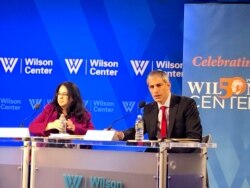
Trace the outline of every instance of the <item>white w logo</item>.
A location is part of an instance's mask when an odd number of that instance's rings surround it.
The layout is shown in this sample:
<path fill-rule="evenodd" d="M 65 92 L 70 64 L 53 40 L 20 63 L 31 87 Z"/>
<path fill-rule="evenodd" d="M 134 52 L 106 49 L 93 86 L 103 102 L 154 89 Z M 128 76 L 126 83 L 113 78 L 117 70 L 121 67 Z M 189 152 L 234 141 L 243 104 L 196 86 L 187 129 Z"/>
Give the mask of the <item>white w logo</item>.
<path fill-rule="evenodd" d="M 122 102 L 126 112 L 131 112 L 133 110 L 135 103 L 135 101 L 124 101 Z"/>
<path fill-rule="evenodd" d="M 12 72 L 18 60 L 18 58 L 0 58 L 0 60 L 4 68 L 5 72 Z"/>
<path fill-rule="evenodd" d="M 45 104 L 47 104 L 51 103 L 53 99 L 46 99 L 45 102 Z"/>
<path fill-rule="evenodd" d="M 34 110 L 37 104 L 41 104 L 42 100 L 43 99 L 29 99 L 30 104 L 33 110 Z"/>
<path fill-rule="evenodd" d="M 83 59 L 65 59 L 65 61 L 70 72 L 72 75 L 72 71 L 73 72 L 76 74 L 78 71 L 83 61 Z"/>
<path fill-rule="evenodd" d="M 88 100 L 84 100 L 83 102 L 85 107 L 88 105 L 89 101 Z"/>
<path fill-rule="evenodd" d="M 142 76 L 145 70 L 148 65 L 149 61 L 144 61 L 134 60 L 129 61 L 131 62 L 133 68 L 136 75 L 138 75 L 140 73 Z"/>

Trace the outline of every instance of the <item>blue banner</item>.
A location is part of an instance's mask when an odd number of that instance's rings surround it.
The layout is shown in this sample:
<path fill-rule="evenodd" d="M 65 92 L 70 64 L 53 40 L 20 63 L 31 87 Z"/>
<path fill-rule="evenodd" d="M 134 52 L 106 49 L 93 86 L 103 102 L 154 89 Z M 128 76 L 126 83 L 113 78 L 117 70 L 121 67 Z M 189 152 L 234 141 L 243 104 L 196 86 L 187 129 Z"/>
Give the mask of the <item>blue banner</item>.
<path fill-rule="evenodd" d="M 183 61 L 184 65 L 183 90 L 184 95 L 190 96 L 195 99 L 198 105 L 201 116 L 204 134 L 211 134 L 214 142 L 218 144 L 218 148 L 214 150 L 209 150 L 209 173 L 210 187 L 216 188 L 227 187 L 250 187 L 249 155 L 250 131 L 249 117 L 250 103 L 250 78 L 249 74 L 250 68 L 250 56 L 249 52 L 250 46 L 250 40 L 249 36 L 250 30 L 250 4 L 188 4 L 185 6 L 184 33 L 184 54 Z"/>
<path fill-rule="evenodd" d="M 168 70 L 173 84 L 173 92 L 181 94 L 182 85 L 182 58 L 183 36 L 183 1 L 169 0 L 171 1 L 123 0 L 116 1 L 110 0 L 30 0 L 26 1 L 2 0 L 0 4 L 0 82 L 1 89 L 0 96 L 0 113 L 1 121 L 0 126 L 28 126 L 30 121 L 41 111 L 45 104 L 49 103 L 53 97 L 56 88 L 59 83 L 67 80 L 75 82 L 79 87 L 87 109 L 91 112 L 93 121 L 96 129 L 106 128 L 117 119 L 128 114 L 132 114 L 116 123 L 115 129 L 125 129 L 134 125 L 139 102 L 143 100 L 148 101 L 152 100 L 146 84 L 146 75 L 153 69 Z M 31 117 L 36 103 L 41 103 L 41 109 Z"/>

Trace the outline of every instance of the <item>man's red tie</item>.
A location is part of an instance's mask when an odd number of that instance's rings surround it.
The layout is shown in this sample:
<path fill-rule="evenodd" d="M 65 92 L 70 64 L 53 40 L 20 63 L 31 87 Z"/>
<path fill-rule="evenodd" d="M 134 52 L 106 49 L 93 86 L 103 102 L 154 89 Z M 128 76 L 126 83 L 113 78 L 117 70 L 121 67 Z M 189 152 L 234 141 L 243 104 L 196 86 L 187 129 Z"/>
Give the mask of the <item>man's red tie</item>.
<path fill-rule="evenodd" d="M 160 108 L 162 112 L 161 128 L 161 138 L 166 138 L 167 136 L 167 123 L 166 112 L 165 112 L 167 107 L 165 106 L 161 106 Z"/>

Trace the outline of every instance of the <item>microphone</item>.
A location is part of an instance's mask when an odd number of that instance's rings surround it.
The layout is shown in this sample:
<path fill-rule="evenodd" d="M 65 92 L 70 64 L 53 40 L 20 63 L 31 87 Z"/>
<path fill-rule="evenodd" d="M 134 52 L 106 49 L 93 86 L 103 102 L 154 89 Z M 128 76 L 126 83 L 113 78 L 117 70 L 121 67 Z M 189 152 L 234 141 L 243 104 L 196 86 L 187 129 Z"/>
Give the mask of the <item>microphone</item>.
<path fill-rule="evenodd" d="M 30 118 L 32 118 L 40 107 L 40 103 L 36 103 L 34 106 L 33 110 L 35 111 L 30 115 L 23 119 L 20 125 L 20 127 L 24 127 L 24 122 Z"/>
<path fill-rule="evenodd" d="M 126 118 L 132 115 L 134 113 L 129 113 L 131 114 L 127 114 L 123 116 L 122 116 L 114 121 L 108 126 L 107 130 L 111 130 L 112 129 L 114 124 L 121 120 Z M 146 104 L 146 102 L 145 101 L 141 101 L 139 104 L 138 109 L 144 108 Z"/>
<path fill-rule="evenodd" d="M 146 106 L 146 102 L 145 101 L 141 101 L 139 104 L 139 109 L 144 108 Z"/>

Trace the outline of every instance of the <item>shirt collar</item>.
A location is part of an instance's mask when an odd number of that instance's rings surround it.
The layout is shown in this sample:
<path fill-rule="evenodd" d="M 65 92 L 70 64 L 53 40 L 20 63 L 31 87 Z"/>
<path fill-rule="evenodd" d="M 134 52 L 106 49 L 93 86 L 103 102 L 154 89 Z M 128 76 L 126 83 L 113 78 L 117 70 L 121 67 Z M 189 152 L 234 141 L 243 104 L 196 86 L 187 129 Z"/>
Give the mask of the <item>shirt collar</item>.
<path fill-rule="evenodd" d="M 171 93 L 170 93 L 167 99 L 164 104 L 164 105 L 159 104 L 161 103 L 157 103 L 158 105 L 159 110 L 161 106 L 165 106 L 169 108 L 170 107 L 170 103 Z"/>

